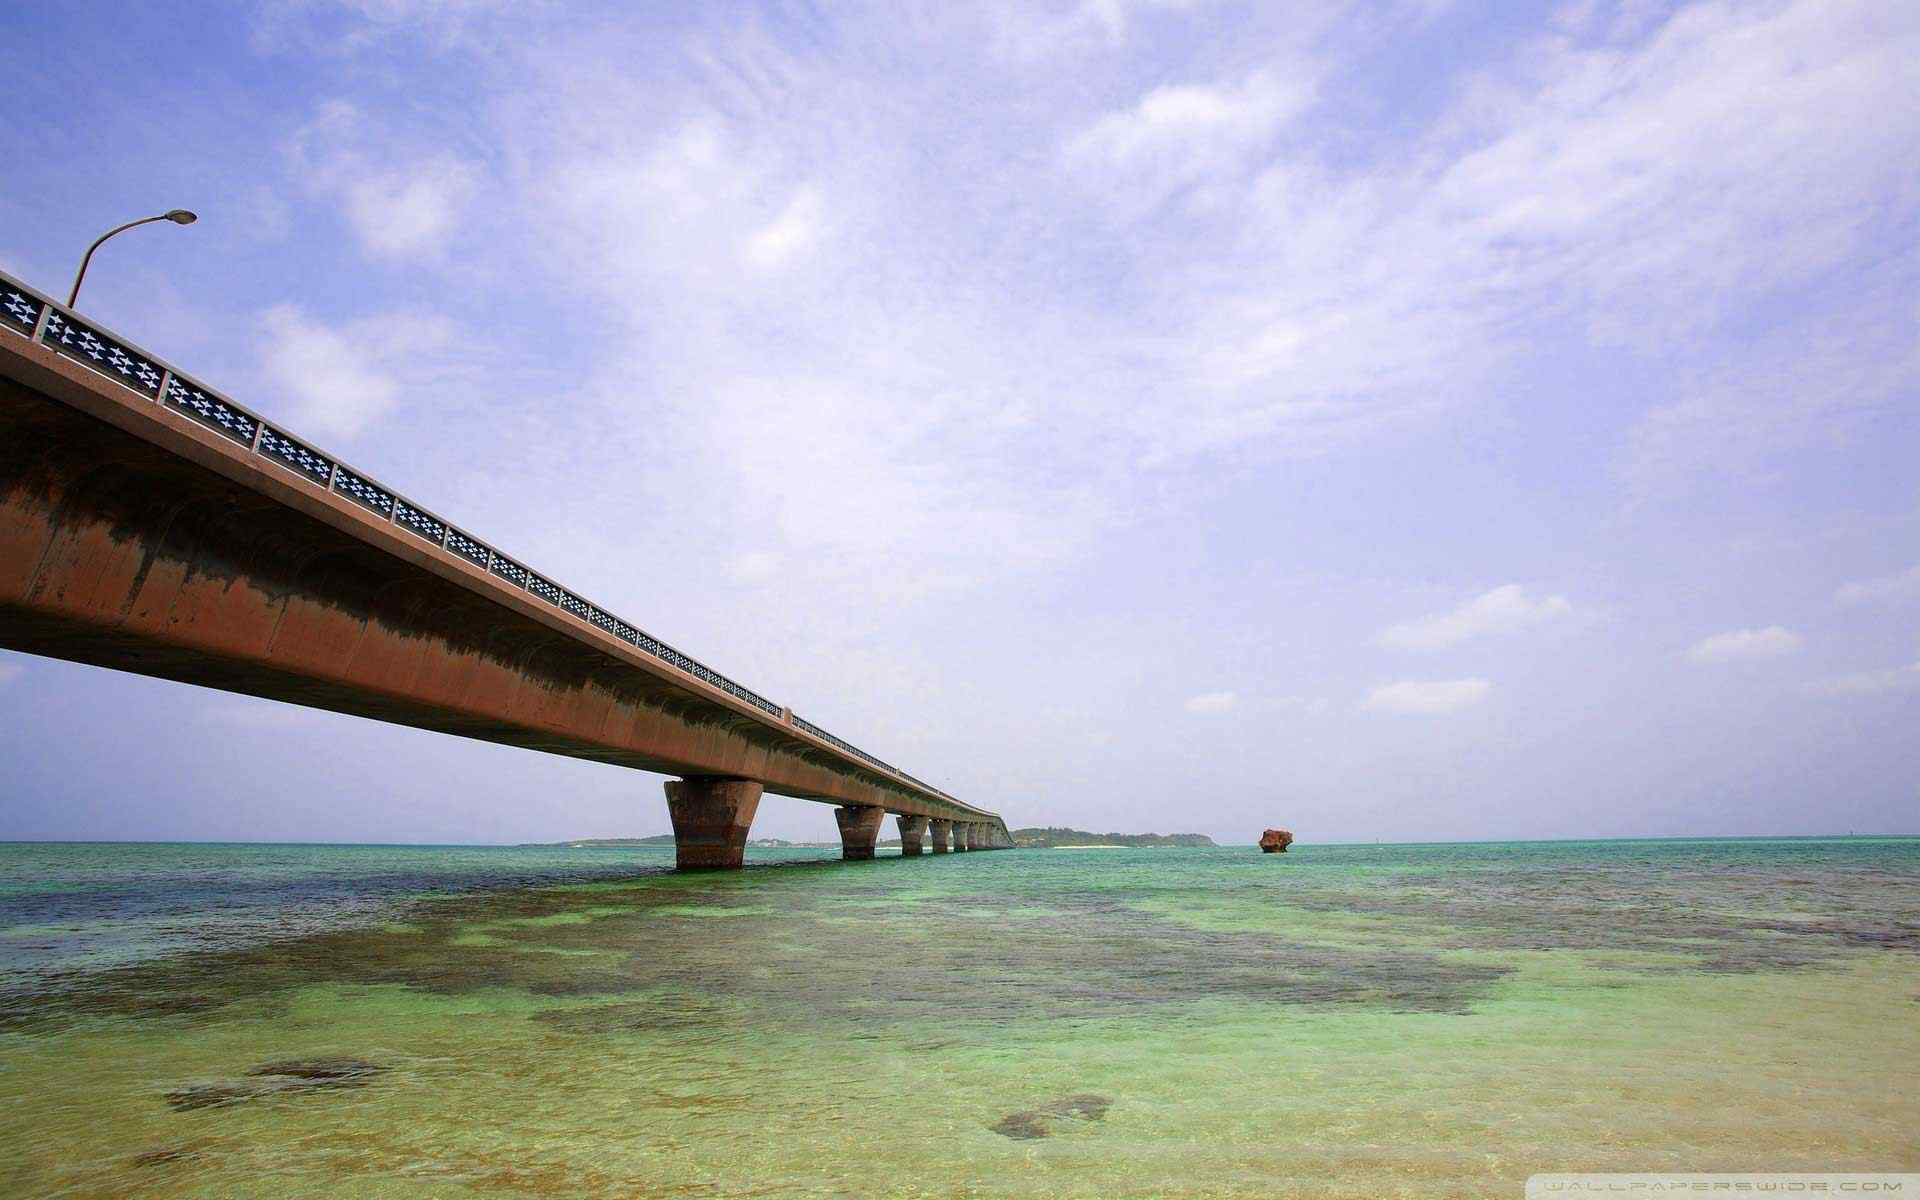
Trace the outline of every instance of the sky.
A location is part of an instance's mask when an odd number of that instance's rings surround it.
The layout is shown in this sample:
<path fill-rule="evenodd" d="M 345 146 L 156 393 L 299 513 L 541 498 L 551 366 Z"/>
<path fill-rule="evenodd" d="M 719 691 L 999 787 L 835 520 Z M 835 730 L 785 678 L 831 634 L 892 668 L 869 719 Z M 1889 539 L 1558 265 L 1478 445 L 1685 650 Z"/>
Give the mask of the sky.
<path fill-rule="evenodd" d="M 272 0 L 251 4 L 25 6 L 1 16 L 0 64 L 18 104 L 0 128 L 0 269 L 59 294 L 86 243 L 114 223 L 182 205 L 201 220 L 123 234 L 94 259 L 83 310 L 575 590 L 860 746 L 1018 825 L 1203 833 L 1244 844 L 1272 825 L 1313 841 L 1920 832 L 1920 5 L 1844 0 L 1518 4 L 1106 0 L 658 5 L 423 0 Z M 665 832 L 660 777 L 0 651 L 0 838 L 510 842 Z M 754 834 L 832 839 L 828 806 L 769 797 Z"/>

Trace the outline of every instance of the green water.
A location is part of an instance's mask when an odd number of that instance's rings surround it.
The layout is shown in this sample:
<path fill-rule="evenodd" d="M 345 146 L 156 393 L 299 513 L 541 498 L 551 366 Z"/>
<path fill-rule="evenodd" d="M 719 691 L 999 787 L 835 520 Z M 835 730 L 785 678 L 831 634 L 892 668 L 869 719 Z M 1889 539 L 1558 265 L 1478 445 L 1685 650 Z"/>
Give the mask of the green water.
<path fill-rule="evenodd" d="M 1920 1170 L 1920 839 L 1320 847 L 1265 857 L 1250 849 L 1025 851 L 841 864 L 821 856 L 723 875 L 673 876 L 660 852 L 322 847 L 0 846 L 0 1194 L 26 1196 L 898 1196 L 1249 1197 L 1518 1196 L 1527 1174 L 1563 1170 Z"/>

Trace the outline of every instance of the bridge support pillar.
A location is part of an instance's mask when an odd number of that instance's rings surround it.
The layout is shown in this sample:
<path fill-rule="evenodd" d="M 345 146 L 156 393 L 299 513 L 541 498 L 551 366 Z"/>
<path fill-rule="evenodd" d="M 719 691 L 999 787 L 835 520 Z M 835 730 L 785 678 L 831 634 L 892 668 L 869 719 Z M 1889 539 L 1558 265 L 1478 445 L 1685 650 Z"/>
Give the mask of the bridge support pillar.
<path fill-rule="evenodd" d="M 902 814 L 896 817 L 901 839 L 903 856 L 918 856 L 922 854 L 928 827 L 928 818 L 924 816 L 911 816 Z"/>
<path fill-rule="evenodd" d="M 748 831 L 764 788 L 759 781 L 722 777 L 695 777 L 665 782 L 665 790 L 676 842 L 676 865 L 678 869 L 737 869 L 742 866 Z"/>
<path fill-rule="evenodd" d="M 953 829 L 953 848 L 955 852 L 964 852 L 972 849 L 971 838 L 971 823 L 965 822 L 955 822 Z"/>
<path fill-rule="evenodd" d="M 954 823 L 949 819 L 929 819 L 932 854 L 944 854 L 949 852 L 949 843 Z"/>
<path fill-rule="evenodd" d="M 885 813 L 885 809 L 875 806 L 846 806 L 836 808 L 835 815 L 842 839 L 844 860 L 869 860 L 874 857 L 875 845 Z"/>

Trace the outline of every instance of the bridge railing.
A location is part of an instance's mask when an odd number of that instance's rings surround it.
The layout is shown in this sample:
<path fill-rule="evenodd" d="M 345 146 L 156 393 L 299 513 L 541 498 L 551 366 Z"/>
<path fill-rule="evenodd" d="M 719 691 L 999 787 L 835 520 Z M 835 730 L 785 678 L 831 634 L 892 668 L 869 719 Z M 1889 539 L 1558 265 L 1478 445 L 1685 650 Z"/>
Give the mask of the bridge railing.
<path fill-rule="evenodd" d="M 549 580 L 365 474 L 326 454 L 122 337 L 84 319 L 29 286 L 0 271 L 0 325 L 204 426 L 312 485 L 352 501 L 404 531 L 447 552 L 699 680 L 870 765 L 960 807 L 979 812 L 796 715 L 626 621 Z"/>

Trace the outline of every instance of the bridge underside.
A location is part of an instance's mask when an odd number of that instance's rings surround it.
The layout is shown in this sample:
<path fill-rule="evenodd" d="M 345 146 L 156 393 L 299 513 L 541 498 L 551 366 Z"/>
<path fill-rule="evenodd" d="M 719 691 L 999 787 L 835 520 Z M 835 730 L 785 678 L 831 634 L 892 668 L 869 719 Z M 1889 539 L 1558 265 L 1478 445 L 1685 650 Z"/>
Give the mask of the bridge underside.
<path fill-rule="evenodd" d="M 805 736 L 783 717 L 768 717 L 424 542 L 131 392 L 8 334 L 0 344 L 0 646 L 531 749 L 683 777 L 702 796 L 721 793 L 706 781 L 750 781 L 755 803 L 761 790 L 845 807 L 848 857 L 869 855 L 881 812 L 978 824 L 986 841 L 1005 837 L 999 818 L 919 789 Z M 683 865 L 738 865 L 738 852 L 686 854 Z"/>

